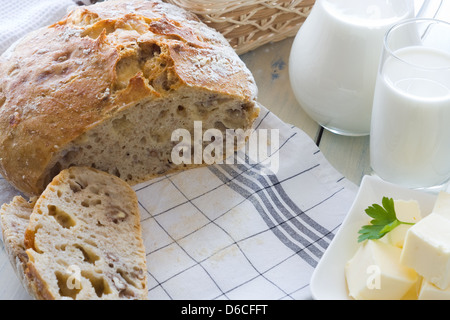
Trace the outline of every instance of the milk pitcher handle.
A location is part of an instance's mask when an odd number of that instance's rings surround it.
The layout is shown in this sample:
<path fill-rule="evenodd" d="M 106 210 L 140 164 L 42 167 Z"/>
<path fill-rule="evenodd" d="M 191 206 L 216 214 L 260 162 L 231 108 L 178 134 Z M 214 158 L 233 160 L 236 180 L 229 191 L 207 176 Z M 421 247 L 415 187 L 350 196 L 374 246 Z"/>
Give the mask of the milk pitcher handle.
<path fill-rule="evenodd" d="M 424 0 L 422 5 L 417 14 L 418 19 L 419 18 L 435 18 L 438 13 L 443 3 L 443 0 Z"/>

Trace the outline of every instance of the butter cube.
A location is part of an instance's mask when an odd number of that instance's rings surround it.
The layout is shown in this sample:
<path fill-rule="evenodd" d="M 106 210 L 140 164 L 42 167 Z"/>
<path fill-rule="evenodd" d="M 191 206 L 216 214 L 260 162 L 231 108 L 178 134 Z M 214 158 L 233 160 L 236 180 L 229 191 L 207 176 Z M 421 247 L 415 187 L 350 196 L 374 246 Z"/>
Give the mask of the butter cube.
<path fill-rule="evenodd" d="M 443 191 L 441 191 L 438 195 L 432 212 L 440 214 L 445 216 L 450 219 L 450 194 Z"/>
<path fill-rule="evenodd" d="M 431 283 L 423 279 L 418 298 L 418 300 L 450 300 L 450 288 L 448 288 L 444 290 L 440 289 Z"/>
<path fill-rule="evenodd" d="M 420 209 L 419 204 L 416 200 L 411 200 L 407 201 L 403 200 L 394 200 L 394 206 L 397 218 L 399 220 L 403 222 L 416 223 L 422 218 Z M 385 235 L 381 240 L 396 247 L 403 248 L 405 236 L 406 237 L 407 230 L 412 226 L 403 224 L 398 226 L 394 229 Z"/>
<path fill-rule="evenodd" d="M 357 300 L 399 300 L 408 293 L 412 286 L 416 284 L 419 278 L 415 271 L 400 264 L 401 249 L 377 240 L 367 240 L 359 246 L 357 251 L 351 260 L 349 260 L 345 267 L 345 273 L 349 294 L 353 298 Z"/>
<path fill-rule="evenodd" d="M 417 281 L 410 289 L 401 299 L 402 300 L 417 300 L 418 298 L 419 293 L 421 285 L 421 276 L 420 278 L 419 276 Z"/>
<path fill-rule="evenodd" d="M 446 289 L 450 284 L 450 220 L 441 214 L 431 213 L 409 229 L 407 233 L 400 260 L 402 264 L 415 270 L 425 279 L 441 289 Z"/>
<path fill-rule="evenodd" d="M 397 218 L 401 221 L 411 223 L 416 223 L 422 218 L 419 203 L 415 200 L 407 200 L 409 201 L 401 200 L 394 200 L 394 206 L 396 213 Z"/>

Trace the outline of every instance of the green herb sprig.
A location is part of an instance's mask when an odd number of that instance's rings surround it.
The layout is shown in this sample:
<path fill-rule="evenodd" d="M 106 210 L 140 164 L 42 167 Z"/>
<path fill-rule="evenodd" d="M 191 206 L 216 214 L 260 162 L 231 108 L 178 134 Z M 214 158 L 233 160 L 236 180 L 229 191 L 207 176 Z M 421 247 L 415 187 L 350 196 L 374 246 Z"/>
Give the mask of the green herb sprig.
<path fill-rule="evenodd" d="M 370 206 L 365 210 L 366 214 L 374 219 L 370 221 L 370 225 L 366 225 L 362 226 L 358 233 L 360 234 L 358 238 L 358 242 L 363 242 L 361 241 L 372 239 L 372 240 L 381 238 L 401 224 L 412 225 L 415 223 L 409 223 L 398 220 L 396 214 L 394 206 L 394 200 L 391 198 L 383 197 L 382 202 L 382 207 L 378 204 L 374 204 Z"/>

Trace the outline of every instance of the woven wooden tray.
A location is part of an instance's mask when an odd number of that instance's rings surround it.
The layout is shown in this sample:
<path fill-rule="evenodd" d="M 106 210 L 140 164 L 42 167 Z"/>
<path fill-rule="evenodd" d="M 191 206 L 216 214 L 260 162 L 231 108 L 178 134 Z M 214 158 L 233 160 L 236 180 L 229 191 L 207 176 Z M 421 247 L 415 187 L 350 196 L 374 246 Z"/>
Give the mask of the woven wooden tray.
<path fill-rule="evenodd" d="M 279 41 L 296 34 L 301 25 L 307 17 L 314 4 L 315 0 L 206 0 L 165 0 L 186 9 L 196 14 L 203 22 L 221 32 L 234 48 L 238 54 L 242 54 L 269 42 Z"/>

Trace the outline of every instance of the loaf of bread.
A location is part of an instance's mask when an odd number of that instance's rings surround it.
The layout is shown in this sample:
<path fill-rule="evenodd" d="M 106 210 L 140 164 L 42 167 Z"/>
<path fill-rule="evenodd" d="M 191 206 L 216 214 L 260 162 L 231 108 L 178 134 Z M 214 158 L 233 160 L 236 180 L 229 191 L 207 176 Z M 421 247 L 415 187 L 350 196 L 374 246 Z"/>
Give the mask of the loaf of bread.
<path fill-rule="evenodd" d="M 82 167 L 71 167 L 60 172 L 52 181 L 37 200 L 27 201 L 18 196 L 9 204 L 3 205 L 0 212 L 5 246 L 15 269 L 24 286 L 33 297 L 46 300 L 63 299 L 91 300 L 96 299 L 147 299 L 146 257 L 141 232 L 139 211 L 136 194 L 129 185 L 120 178 L 92 168 Z"/>
<path fill-rule="evenodd" d="M 160 174 L 191 167 L 189 164 L 175 165 L 171 159 L 171 152 L 177 143 L 170 138 L 175 129 L 186 128 L 192 133 L 195 121 L 201 121 L 203 131 L 212 128 L 220 129 L 223 133 L 226 129 L 250 129 L 259 111 L 256 101 L 257 89 L 252 75 L 222 35 L 204 24 L 195 16 L 180 8 L 157 0 L 114 0 L 77 8 L 60 21 L 48 27 L 32 32 L 3 54 L 0 60 L 0 173 L 27 196 L 39 195 L 58 172 L 73 165 L 94 167 L 118 176 L 133 185 Z"/>

